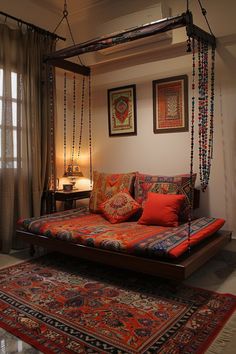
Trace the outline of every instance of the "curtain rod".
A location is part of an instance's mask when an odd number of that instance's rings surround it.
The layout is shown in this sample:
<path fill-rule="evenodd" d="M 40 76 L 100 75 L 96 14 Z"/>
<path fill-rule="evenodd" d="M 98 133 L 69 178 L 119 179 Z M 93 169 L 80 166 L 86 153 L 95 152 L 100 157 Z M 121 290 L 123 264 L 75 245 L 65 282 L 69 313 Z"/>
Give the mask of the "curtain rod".
<path fill-rule="evenodd" d="M 25 25 L 35 30 L 40 33 L 47 35 L 48 35 L 57 39 L 59 39 L 64 41 L 67 39 L 56 34 L 44 29 L 33 24 L 25 21 L 21 19 L 20 19 L 8 14 L 1 11 L 0 10 L 0 15 L 5 16 L 7 18 L 9 18 L 17 22 Z"/>

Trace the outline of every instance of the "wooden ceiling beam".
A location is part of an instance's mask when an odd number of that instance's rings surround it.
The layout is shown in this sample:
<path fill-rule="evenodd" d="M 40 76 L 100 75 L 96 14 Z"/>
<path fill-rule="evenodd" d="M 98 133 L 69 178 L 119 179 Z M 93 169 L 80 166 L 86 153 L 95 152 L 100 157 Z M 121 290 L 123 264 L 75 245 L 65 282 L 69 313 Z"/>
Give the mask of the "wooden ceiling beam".
<path fill-rule="evenodd" d="M 51 59 L 47 60 L 47 63 L 54 66 L 71 72 L 80 74 L 85 76 L 89 76 L 90 74 L 90 69 L 89 67 L 65 60 L 63 59 L 58 58 L 54 59 Z"/>

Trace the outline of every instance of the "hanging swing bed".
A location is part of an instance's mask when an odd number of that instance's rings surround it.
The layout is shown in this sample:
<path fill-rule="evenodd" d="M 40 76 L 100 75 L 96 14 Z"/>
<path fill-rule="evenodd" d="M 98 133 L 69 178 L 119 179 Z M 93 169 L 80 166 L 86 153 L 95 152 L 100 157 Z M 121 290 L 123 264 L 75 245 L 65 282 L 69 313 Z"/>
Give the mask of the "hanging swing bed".
<path fill-rule="evenodd" d="M 174 228 L 154 226 L 138 225 L 136 221 L 129 221 L 119 224 L 111 224 L 100 214 L 94 214 L 87 211 L 71 210 L 60 213 L 35 218 L 20 220 L 17 234 L 20 239 L 31 244 L 96 262 L 180 281 L 184 280 L 224 247 L 231 238 L 231 231 L 220 230 L 224 223 L 223 219 L 206 218 L 194 219 L 192 214 L 196 199 L 194 200 L 194 175 L 193 170 L 195 111 L 195 100 L 196 82 L 198 78 L 198 90 L 199 164 L 201 188 L 204 192 L 208 184 L 213 153 L 214 82 L 214 69 L 216 40 L 213 34 L 206 32 L 193 24 L 192 13 L 187 9 L 186 14 L 162 20 L 92 40 L 63 49 L 48 55 L 47 60 L 48 64 L 90 77 L 90 68 L 67 61 L 68 58 L 99 50 L 185 26 L 187 34 L 187 51 L 192 51 L 192 93 L 190 166 L 188 202 L 188 220 L 183 224 Z M 211 62 L 210 75 L 208 75 L 208 53 L 211 48 Z M 196 52 L 198 57 L 198 74 L 196 70 Z M 130 242 L 129 234 L 138 242 Z M 137 233 L 141 233 L 141 238 L 135 239 Z M 126 240 L 129 246 L 125 249 Z M 144 243 L 144 249 L 140 245 Z"/>

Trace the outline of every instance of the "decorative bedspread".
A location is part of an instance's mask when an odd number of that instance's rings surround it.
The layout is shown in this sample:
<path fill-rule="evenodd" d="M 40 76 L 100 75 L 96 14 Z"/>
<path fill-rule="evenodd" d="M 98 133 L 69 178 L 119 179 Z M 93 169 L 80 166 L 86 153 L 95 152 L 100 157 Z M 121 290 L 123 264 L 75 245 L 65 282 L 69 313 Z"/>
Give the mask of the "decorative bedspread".
<path fill-rule="evenodd" d="M 160 256 L 177 257 L 184 253 L 188 248 L 188 224 L 183 224 L 175 228 L 158 226 L 150 226 L 138 224 L 134 221 L 130 221 L 117 224 L 112 224 L 99 214 L 92 214 L 87 211 L 76 209 L 48 215 L 36 218 L 24 219 L 19 220 L 18 225 L 23 230 L 36 234 L 84 245 L 103 249 L 155 258 Z M 190 246 L 193 246 L 214 233 L 223 226 L 225 220 L 208 217 L 202 217 L 191 222 L 191 228 Z"/>

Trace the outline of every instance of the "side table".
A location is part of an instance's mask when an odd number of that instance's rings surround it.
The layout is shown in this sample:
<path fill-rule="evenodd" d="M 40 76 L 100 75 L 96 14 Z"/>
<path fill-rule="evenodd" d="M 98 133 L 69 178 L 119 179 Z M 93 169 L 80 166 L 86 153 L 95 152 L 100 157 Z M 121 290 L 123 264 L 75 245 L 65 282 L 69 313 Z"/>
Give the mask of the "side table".
<path fill-rule="evenodd" d="M 46 213 L 53 213 L 57 211 L 56 206 L 56 201 L 62 201 L 64 204 L 64 210 L 71 209 L 76 206 L 75 205 L 75 201 L 81 199 L 89 198 L 91 193 L 91 190 L 74 190 L 70 191 L 56 190 L 50 190 L 45 193 L 46 202 Z"/>

